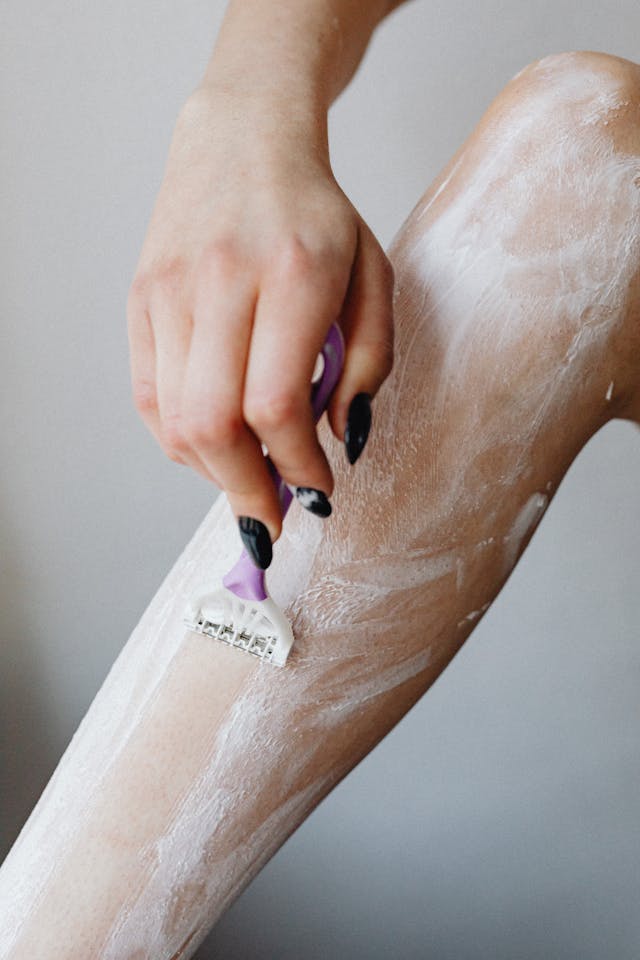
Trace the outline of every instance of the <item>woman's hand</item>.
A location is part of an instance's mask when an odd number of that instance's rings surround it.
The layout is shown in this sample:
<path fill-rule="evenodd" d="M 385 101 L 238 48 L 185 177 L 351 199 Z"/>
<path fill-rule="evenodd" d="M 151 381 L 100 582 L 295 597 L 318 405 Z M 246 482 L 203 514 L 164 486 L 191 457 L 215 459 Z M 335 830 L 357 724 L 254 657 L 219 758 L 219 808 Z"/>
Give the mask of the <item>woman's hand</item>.
<path fill-rule="evenodd" d="M 174 132 L 167 165 L 127 303 L 133 397 L 141 417 L 170 459 L 189 465 L 225 491 L 235 516 L 244 518 L 240 530 L 258 565 L 269 566 L 272 541 L 280 535 L 282 520 L 278 498 L 260 446 L 263 442 L 285 482 L 309 490 L 301 499 L 315 512 L 327 516 L 334 478 L 317 437 L 310 400 L 310 386 L 316 359 L 332 321 L 339 320 L 346 342 L 345 366 L 328 408 L 331 429 L 345 443 L 351 463 L 359 455 L 368 432 L 368 403 L 391 370 L 393 353 L 392 299 L 393 270 L 380 245 L 333 178 L 326 149 L 283 115 L 225 91 L 197 88 L 181 110 Z M 347 430 L 348 410 L 357 395 Z"/>

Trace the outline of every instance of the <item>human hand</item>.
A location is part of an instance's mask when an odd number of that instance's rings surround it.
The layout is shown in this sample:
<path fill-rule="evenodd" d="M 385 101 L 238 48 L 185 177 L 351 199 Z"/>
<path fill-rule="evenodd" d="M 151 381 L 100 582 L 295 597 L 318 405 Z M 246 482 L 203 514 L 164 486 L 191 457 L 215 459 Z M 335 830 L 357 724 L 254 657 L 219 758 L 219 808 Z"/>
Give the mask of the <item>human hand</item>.
<path fill-rule="evenodd" d="M 344 334 L 346 350 L 343 372 L 327 408 L 330 426 L 354 463 L 366 440 L 370 419 L 369 402 L 389 373 L 393 362 L 392 268 L 379 243 L 333 178 L 327 151 L 283 118 L 240 102 L 227 92 L 216 95 L 199 87 L 184 104 L 174 130 L 167 165 L 128 298 L 127 307 L 133 398 L 141 417 L 170 459 L 190 466 L 224 490 L 255 562 L 264 568 L 271 561 L 271 542 L 280 535 L 282 519 L 278 497 L 261 448 L 263 442 L 284 481 L 302 490 L 300 501 L 314 512 L 327 516 L 333 485 L 331 469 L 317 437 L 310 400 L 310 386 L 316 359 L 332 321 L 337 320 Z"/>

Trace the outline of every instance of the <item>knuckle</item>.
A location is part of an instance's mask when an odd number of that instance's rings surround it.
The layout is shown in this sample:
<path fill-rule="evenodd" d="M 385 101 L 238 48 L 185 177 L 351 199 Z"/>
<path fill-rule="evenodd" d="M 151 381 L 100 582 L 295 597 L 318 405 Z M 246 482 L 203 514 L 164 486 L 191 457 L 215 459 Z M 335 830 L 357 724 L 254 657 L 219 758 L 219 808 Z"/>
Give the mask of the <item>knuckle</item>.
<path fill-rule="evenodd" d="M 275 256 L 277 274 L 286 279 L 293 277 L 298 278 L 308 276 L 315 268 L 317 264 L 317 257 L 312 250 L 302 239 L 297 232 L 286 239 L 278 248 Z"/>
<path fill-rule="evenodd" d="M 193 447 L 198 448 L 206 446 L 211 446 L 212 436 L 212 417 L 209 411 L 206 416 L 200 412 L 192 412 L 190 413 L 185 413 L 184 424 L 184 429 L 185 435 L 189 440 Z"/>
<path fill-rule="evenodd" d="M 226 234 L 217 237 L 209 242 L 203 250 L 199 258 L 196 270 L 196 276 L 198 280 L 205 280 L 215 277 L 224 278 L 235 275 L 242 263 L 242 255 L 236 240 L 231 235 Z"/>
<path fill-rule="evenodd" d="M 163 261 L 157 264 L 153 272 L 153 286 L 158 293 L 167 299 L 176 299 L 178 296 L 184 283 L 186 275 L 186 265 L 183 257 L 177 256 Z"/>
<path fill-rule="evenodd" d="M 228 411 L 217 411 L 212 408 L 194 408 L 185 417 L 186 425 L 185 429 L 187 437 L 197 447 L 205 447 L 212 451 L 224 451 L 237 445 L 244 428 L 241 418 Z"/>
<path fill-rule="evenodd" d="M 248 423 L 260 432 L 279 428 L 292 422 L 300 408 L 300 399 L 296 392 L 290 389 L 282 388 L 276 391 L 272 390 L 254 395 L 249 394 L 245 402 L 244 415 Z"/>
<path fill-rule="evenodd" d="M 189 446 L 184 430 L 183 417 L 178 413 L 172 413 L 164 417 L 162 424 L 162 432 L 163 448 L 172 459 L 174 454 L 179 456 L 188 450 Z"/>
<path fill-rule="evenodd" d="M 143 415 L 157 412 L 157 395 L 155 385 L 153 382 L 146 380 L 135 380 L 132 385 L 132 392 L 134 405 L 137 411 Z"/>

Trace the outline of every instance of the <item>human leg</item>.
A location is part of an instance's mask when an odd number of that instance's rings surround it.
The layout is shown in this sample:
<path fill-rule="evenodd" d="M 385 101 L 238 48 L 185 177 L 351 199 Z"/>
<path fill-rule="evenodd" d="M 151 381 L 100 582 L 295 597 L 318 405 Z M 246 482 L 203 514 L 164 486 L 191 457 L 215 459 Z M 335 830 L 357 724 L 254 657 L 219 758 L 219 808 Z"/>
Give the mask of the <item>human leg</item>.
<path fill-rule="evenodd" d="M 279 670 L 183 630 L 180 619 L 185 600 L 198 582 L 217 579 L 238 551 L 236 527 L 223 499 L 212 510 L 159 592 L 109 674 L 0 874 L 0 957 L 134 958 L 190 956 L 215 919 L 316 804 L 403 715 L 450 660 L 503 584 L 573 458 L 591 435 L 612 416 L 632 416 L 637 407 L 640 132 L 638 67 L 613 58 L 579 54 L 544 59 L 515 77 L 401 227 L 389 251 L 396 270 L 396 364 L 376 400 L 371 439 L 356 467 L 350 468 L 325 424 L 320 435 L 335 469 L 334 516 L 324 525 L 300 509 L 289 516 L 269 575 L 273 591 L 293 621 L 297 642 L 285 669 Z"/>

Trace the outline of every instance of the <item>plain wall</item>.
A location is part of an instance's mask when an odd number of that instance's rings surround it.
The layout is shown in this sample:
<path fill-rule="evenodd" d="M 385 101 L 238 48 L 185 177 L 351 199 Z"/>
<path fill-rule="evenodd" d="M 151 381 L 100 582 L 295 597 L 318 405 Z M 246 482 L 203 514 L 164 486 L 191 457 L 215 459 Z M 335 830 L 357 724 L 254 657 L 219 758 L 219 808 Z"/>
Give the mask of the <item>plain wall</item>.
<path fill-rule="evenodd" d="M 640 732 L 639 715 L 640 435 L 633 425 L 616 421 L 595 436 L 573 465 L 522 561 L 482 623 L 433 689 L 303 825 L 220 922 L 197 956 L 212 958 L 502 960 L 549 958 L 636 960 L 640 953 Z M 201 76 L 223 12 L 222 0 L 86 3 L 70 0 L 3 0 L 0 11 L 2 333 L 0 343 L 0 619 L 1 855 L 8 850 L 116 656 L 171 564 L 211 504 L 217 491 L 194 473 L 169 461 L 143 426 L 131 403 L 124 301 L 162 174 L 177 110 Z M 330 111 L 331 150 L 336 177 L 384 245 L 507 80 L 530 60 L 566 49 L 596 49 L 640 60 L 638 0 L 452 0 L 410 0 L 377 30 L 357 75 Z"/>

